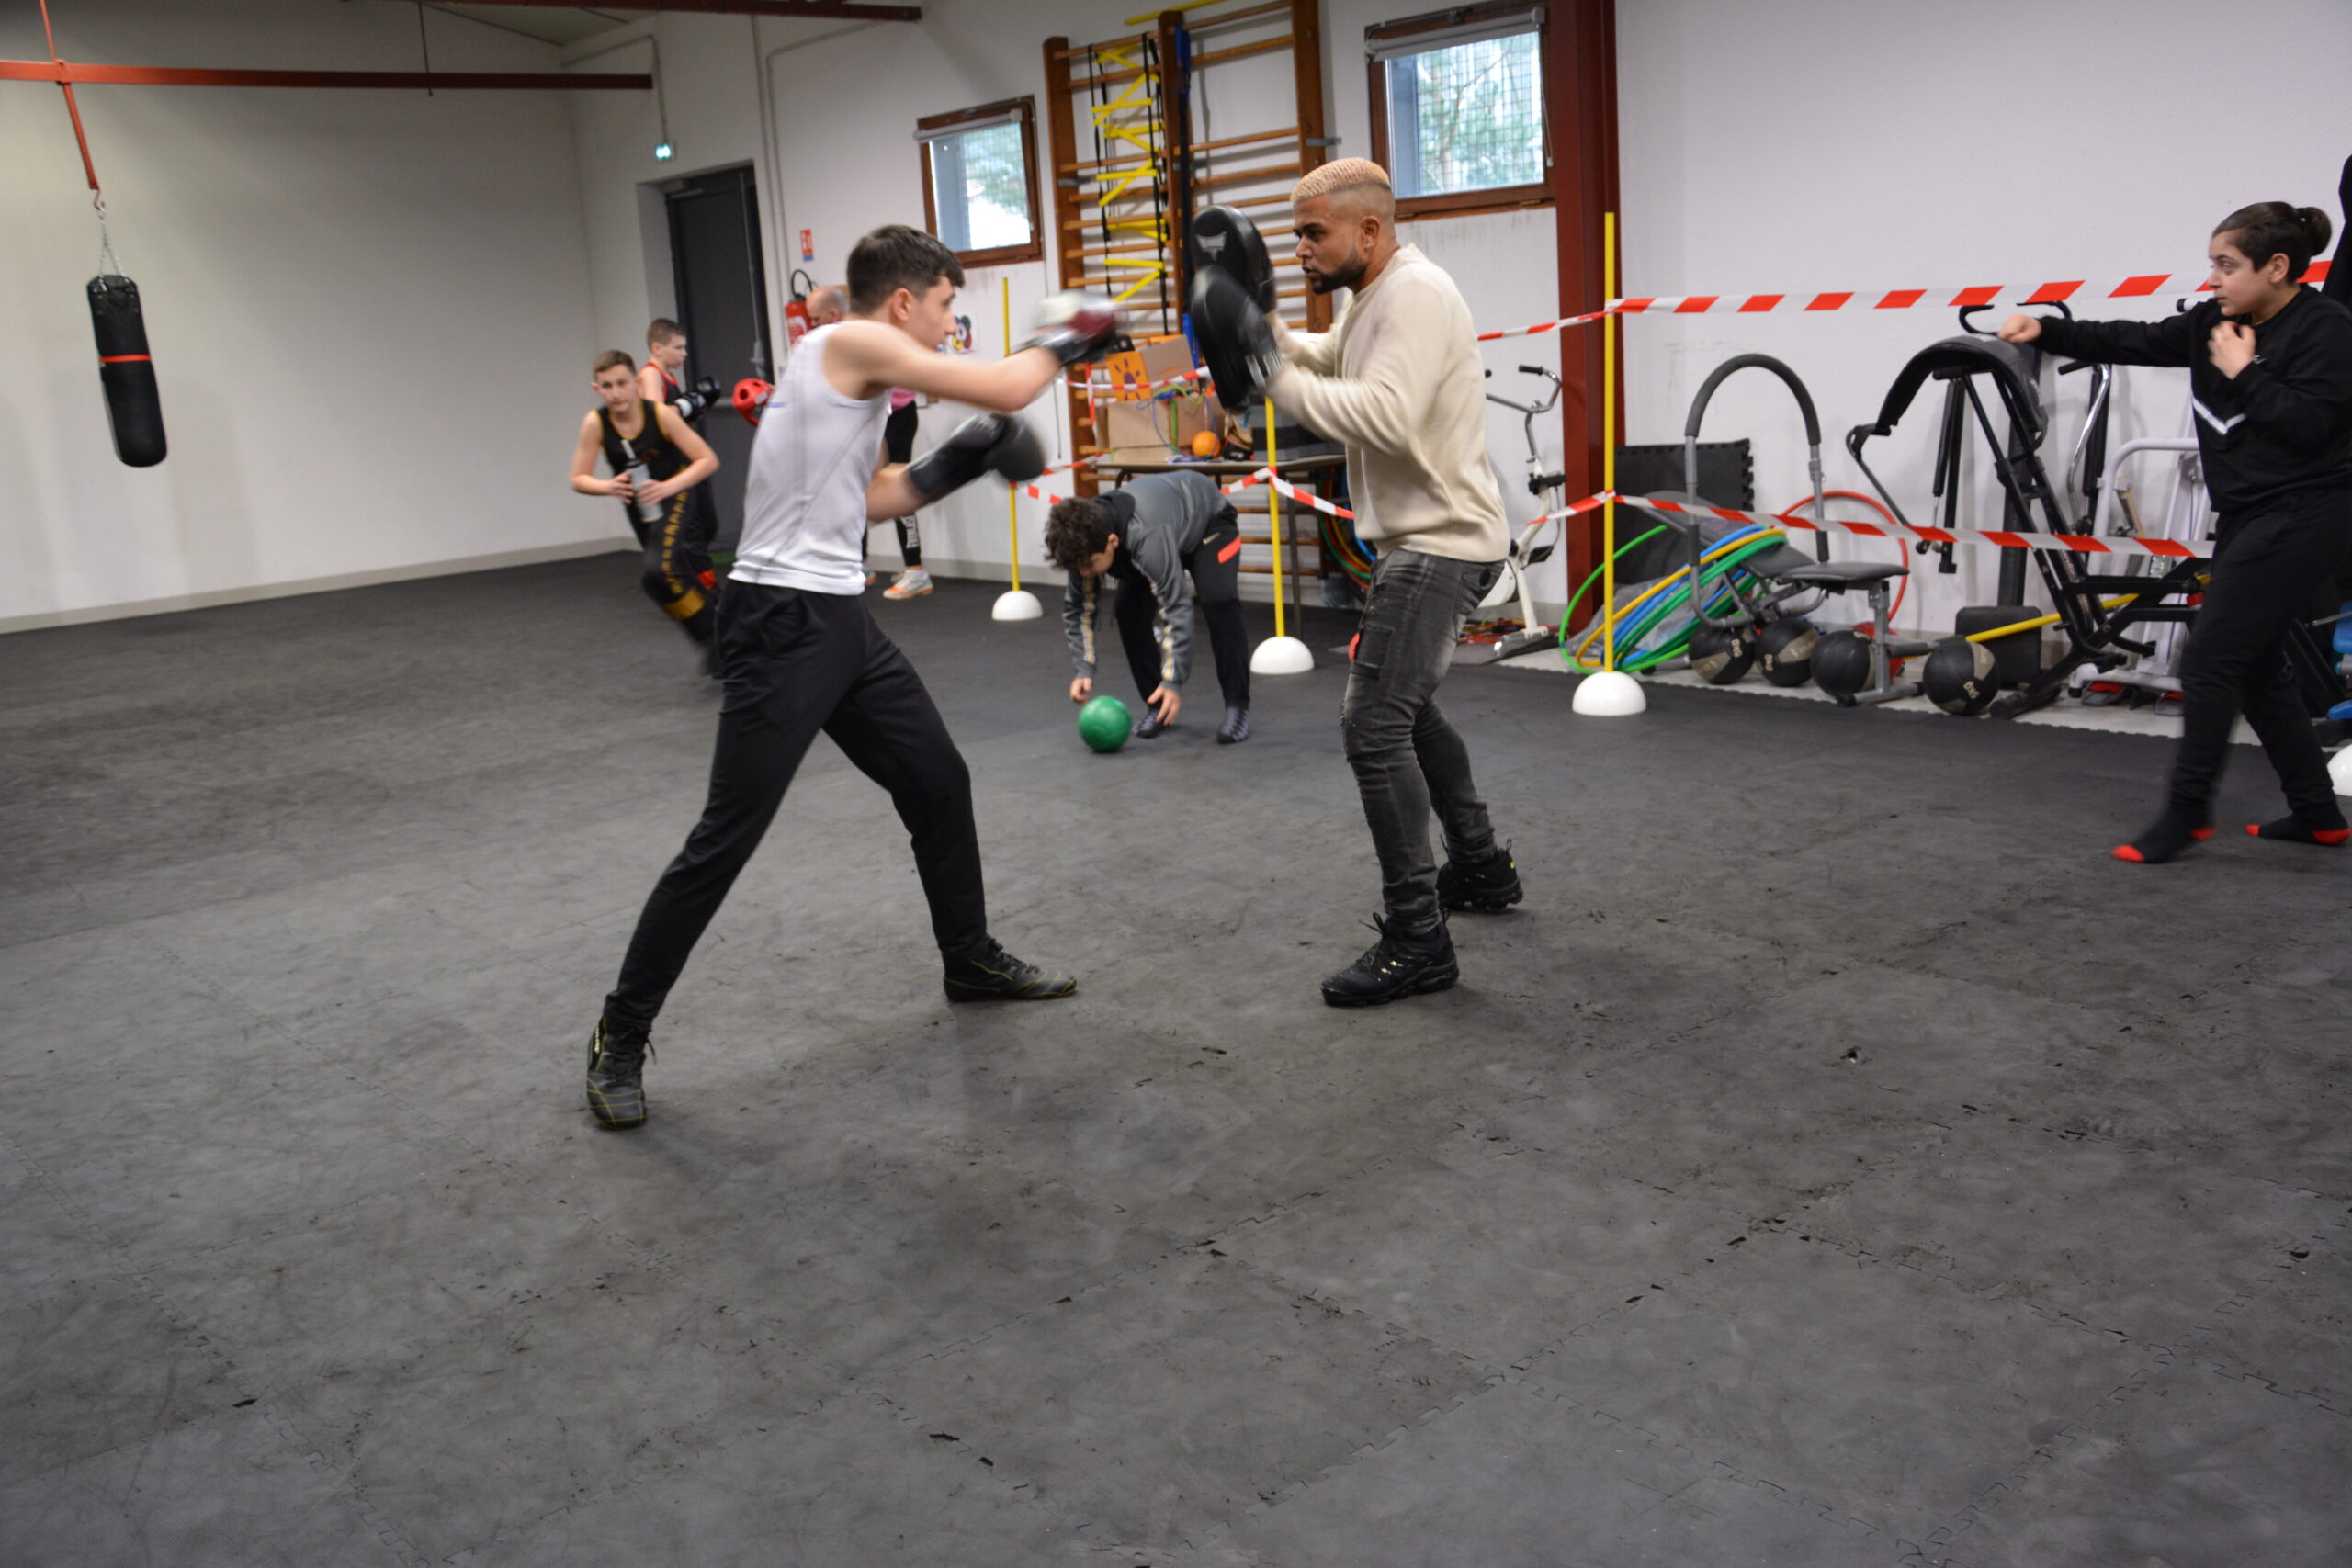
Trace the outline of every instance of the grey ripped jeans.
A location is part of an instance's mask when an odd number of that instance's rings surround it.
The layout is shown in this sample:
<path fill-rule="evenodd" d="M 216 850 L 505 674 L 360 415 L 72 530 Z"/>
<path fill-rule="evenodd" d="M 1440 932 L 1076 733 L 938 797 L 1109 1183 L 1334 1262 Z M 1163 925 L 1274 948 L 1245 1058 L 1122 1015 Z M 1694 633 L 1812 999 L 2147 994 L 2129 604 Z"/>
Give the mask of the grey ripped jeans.
<path fill-rule="evenodd" d="M 1475 789 L 1466 748 L 1433 700 L 1465 620 L 1499 577 L 1502 562 L 1462 562 L 1399 547 L 1378 559 L 1362 616 L 1340 712 L 1344 752 L 1355 773 L 1382 873 L 1384 906 L 1389 921 L 1408 932 L 1426 930 L 1440 918 L 1429 821 L 1434 805 L 1450 857 L 1481 860 L 1494 853 L 1494 835 L 1484 803 Z"/>

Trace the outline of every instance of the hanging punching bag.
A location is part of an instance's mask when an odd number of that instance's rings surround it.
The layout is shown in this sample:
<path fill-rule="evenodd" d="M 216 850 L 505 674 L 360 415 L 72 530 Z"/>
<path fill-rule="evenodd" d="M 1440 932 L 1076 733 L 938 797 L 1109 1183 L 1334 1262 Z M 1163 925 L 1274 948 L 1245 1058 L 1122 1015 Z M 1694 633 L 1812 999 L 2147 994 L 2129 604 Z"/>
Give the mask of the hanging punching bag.
<path fill-rule="evenodd" d="M 137 286 L 126 276 L 110 274 L 91 278 L 87 288 L 104 389 L 118 456 L 125 465 L 151 467 L 164 460 L 167 449 L 157 384 L 150 355 Z"/>

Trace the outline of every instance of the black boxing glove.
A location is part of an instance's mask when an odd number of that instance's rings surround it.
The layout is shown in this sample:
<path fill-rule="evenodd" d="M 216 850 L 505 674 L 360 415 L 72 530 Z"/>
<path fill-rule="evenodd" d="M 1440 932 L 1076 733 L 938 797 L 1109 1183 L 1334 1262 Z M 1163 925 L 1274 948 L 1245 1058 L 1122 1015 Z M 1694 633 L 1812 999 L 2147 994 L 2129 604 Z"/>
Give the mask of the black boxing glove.
<path fill-rule="evenodd" d="M 1009 482 L 1025 482 L 1042 472 L 1046 464 L 1042 446 L 1024 422 L 1010 414 L 978 414 L 959 424 L 940 446 L 908 466 L 906 479 L 928 501 L 935 501 L 978 478 L 983 472 L 994 471 Z"/>
<path fill-rule="evenodd" d="M 1232 275 L 1219 267 L 1208 267 L 1195 273 L 1191 288 L 1191 320 L 1222 407 L 1238 412 L 1254 405 L 1265 385 L 1284 364 L 1268 318 L 1248 288 Z"/>
<path fill-rule="evenodd" d="M 697 380 L 690 391 L 682 392 L 673 401 L 673 406 L 682 417 L 691 423 L 698 420 L 721 399 L 721 389 L 715 379 L 707 376 Z"/>
<path fill-rule="evenodd" d="M 1083 363 L 1105 354 L 1118 335 L 1117 307 L 1107 297 L 1079 291 L 1064 291 L 1047 297 L 1037 306 L 1032 335 L 1021 344 L 1022 349 L 1043 347 L 1055 354 L 1064 367 Z"/>

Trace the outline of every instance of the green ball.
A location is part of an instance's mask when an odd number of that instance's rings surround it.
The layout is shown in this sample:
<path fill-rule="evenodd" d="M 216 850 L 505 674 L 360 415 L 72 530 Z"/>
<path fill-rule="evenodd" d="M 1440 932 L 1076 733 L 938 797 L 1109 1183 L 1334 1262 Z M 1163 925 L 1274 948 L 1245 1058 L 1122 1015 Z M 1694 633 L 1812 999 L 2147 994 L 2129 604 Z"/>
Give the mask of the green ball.
<path fill-rule="evenodd" d="M 1108 753 L 1119 750 L 1129 737 L 1132 727 L 1130 713 L 1125 703 L 1115 697 L 1102 695 L 1091 698 L 1081 706 L 1078 722 L 1079 732 L 1088 746 L 1097 752 Z"/>

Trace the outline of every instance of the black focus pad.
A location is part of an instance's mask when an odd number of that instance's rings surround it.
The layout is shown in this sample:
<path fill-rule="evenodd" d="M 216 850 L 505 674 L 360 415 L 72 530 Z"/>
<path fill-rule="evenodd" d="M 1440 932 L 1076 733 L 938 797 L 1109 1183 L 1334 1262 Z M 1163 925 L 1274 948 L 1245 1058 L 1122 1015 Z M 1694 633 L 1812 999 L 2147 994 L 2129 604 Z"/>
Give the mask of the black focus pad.
<path fill-rule="evenodd" d="M 1261 388 L 1282 366 L 1282 358 L 1265 314 L 1239 282 L 1223 269 L 1210 266 L 1193 274 L 1190 300 L 1192 323 L 1221 404 L 1229 411 L 1247 411 L 1257 400 Z"/>
<path fill-rule="evenodd" d="M 146 467 L 163 462 L 167 451 L 157 382 L 150 355 L 138 289 L 132 281 L 117 274 L 92 277 L 86 290 L 100 364 L 101 379 L 119 458 L 127 466 Z"/>
<path fill-rule="evenodd" d="M 1190 268 L 1195 276 L 1211 267 L 1224 271 L 1239 283 L 1262 311 L 1272 312 L 1276 303 L 1274 274 L 1263 239 L 1251 219 L 1232 206 L 1212 205 L 1196 215 L 1191 226 Z"/>

